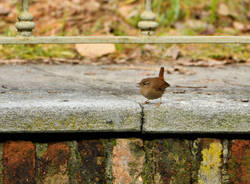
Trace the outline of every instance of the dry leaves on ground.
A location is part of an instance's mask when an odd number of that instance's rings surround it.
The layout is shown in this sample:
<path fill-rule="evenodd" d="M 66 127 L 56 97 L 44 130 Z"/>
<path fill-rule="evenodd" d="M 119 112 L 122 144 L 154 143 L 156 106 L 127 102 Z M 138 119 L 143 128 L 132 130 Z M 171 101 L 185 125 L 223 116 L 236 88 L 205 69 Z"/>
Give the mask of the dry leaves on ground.
<path fill-rule="evenodd" d="M 235 58 L 225 58 L 225 59 L 220 61 L 212 59 L 206 59 L 208 60 L 200 59 L 195 60 L 191 58 L 187 58 L 183 57 L 184 58 L 179 58 L 176 63 L 182 66 L 190 66 L 207 67 L 212 67 L 225 65 L 232 64 L 242 63 L 246 63 L 246 61 L 234 59 Z"/>

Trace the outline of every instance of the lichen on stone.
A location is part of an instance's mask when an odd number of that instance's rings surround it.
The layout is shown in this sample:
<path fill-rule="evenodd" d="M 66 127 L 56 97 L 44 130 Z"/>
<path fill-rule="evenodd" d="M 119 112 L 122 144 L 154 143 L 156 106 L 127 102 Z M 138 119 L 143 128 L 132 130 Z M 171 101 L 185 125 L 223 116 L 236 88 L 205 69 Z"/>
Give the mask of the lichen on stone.
<path fill-rule="evenodd" d="M 198 183 L 201 184 L 210 184 L 221 183 L 221 173 L 220 168 L 222 164 L 221 156 L 222 152 L 222 144 L 219 142 L 212 142 L 209 146 L 209 148 L 204 148 L 202 151 L 202 160 L 198 173 Z"/>

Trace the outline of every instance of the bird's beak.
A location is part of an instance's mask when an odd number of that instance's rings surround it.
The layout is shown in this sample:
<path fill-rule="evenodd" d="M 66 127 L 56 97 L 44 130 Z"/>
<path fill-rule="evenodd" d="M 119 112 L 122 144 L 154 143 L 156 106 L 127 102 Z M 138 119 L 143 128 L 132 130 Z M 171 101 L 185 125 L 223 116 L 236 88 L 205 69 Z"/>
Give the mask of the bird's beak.
<path fill-rule="evenodd" d="M 136 83 L 136 87 L 140 87 L 140 83 Z"/>

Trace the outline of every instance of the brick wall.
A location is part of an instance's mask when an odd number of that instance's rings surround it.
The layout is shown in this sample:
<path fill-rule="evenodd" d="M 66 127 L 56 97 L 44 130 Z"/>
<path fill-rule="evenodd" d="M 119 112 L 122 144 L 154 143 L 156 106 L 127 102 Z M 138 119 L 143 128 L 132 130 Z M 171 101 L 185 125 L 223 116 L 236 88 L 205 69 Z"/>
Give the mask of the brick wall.
<path fill-rule="evenodd" d="M 99 139 L 82 137 L 81 139 L 65 141 L 45 141 L 41 142 L 37 141 L 5 140 L 0 143 L 0 184 L 69 184 L 103 184 L 144 184 L 189 184 L 193 183 L 206 184 L 228 183 L 241 184 L 246 184 L 250 183 L 250 140 L 238 139 L 230 140 L 226 140 L 211 138 L 186 139 L 172 138 L 107 138 Z"/>

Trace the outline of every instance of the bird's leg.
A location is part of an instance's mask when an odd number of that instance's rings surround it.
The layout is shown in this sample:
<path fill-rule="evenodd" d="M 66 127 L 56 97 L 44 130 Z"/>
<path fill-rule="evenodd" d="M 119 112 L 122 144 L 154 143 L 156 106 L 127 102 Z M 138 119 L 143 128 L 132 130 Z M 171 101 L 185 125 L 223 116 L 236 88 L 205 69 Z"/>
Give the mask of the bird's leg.
<path fill-rule="evenodd" d="M 160 97 L 160 101 L 155 105 L 158 107 L 162 104 L 162 97 Z"/>
<path fill-rule="evenodd" d="M 142 105 L 148 104 L 149 102 L 149 100 L 146 100 Z"/>

